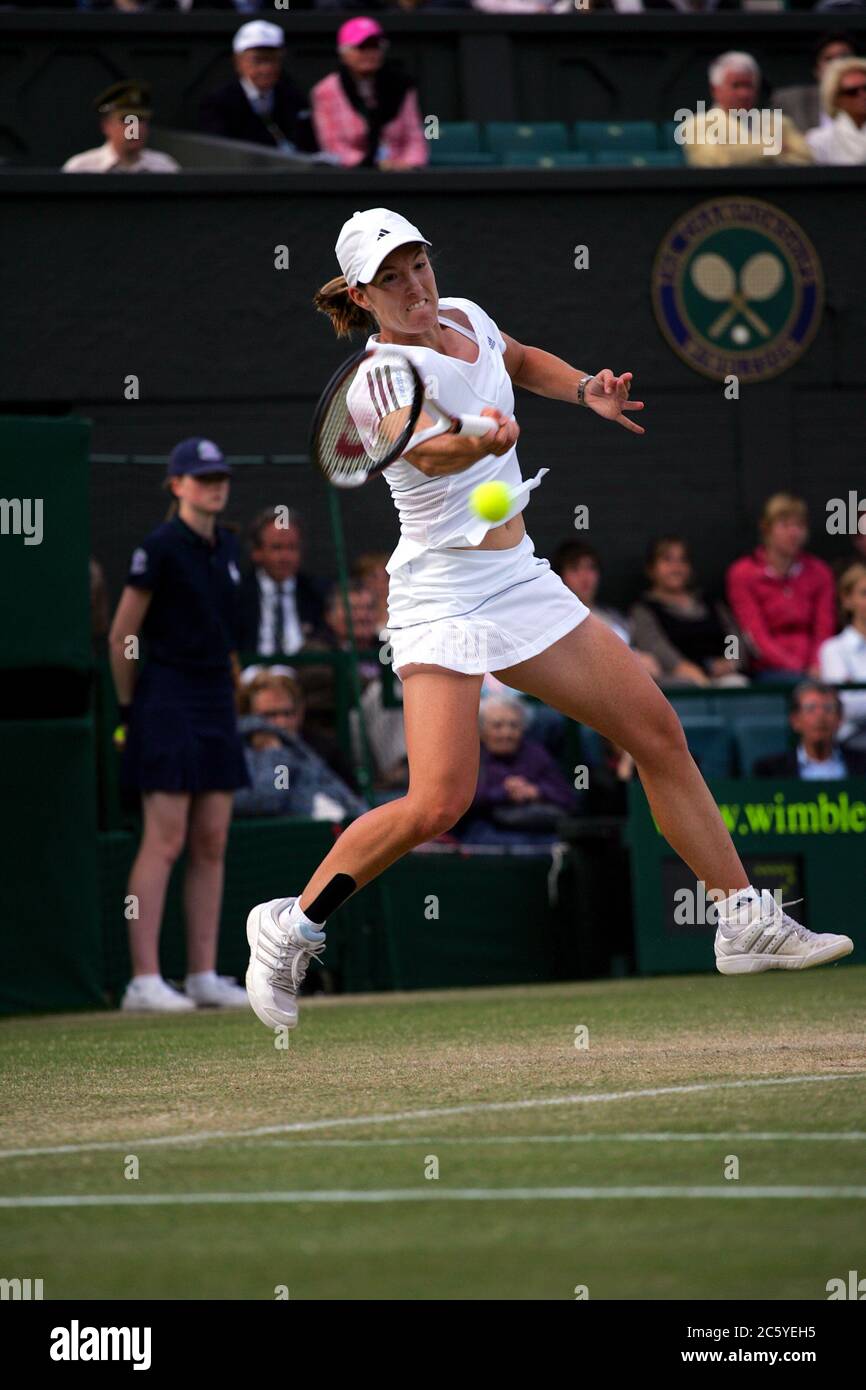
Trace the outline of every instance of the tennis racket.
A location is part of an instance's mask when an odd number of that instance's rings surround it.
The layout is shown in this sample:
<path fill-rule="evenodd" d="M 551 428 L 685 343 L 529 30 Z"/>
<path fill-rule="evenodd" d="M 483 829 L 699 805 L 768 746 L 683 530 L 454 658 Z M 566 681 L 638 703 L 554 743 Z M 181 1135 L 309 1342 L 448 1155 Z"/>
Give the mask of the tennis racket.
<path fill-rule="evenodd" d="M 360 351 L 338 369 L 325 388 L 316 407 L 311 430 L 310 455 L 329 482 L 340 488 L 355 488 L 381 472 L 411 448 L 442 433 L 461 433 L 478 438 L 498 427 L 493 417 L 451 414 L 426 390 L 416 366 L 398 348 L 387 345 Z M 415 432 L 422 414 L 435 422 Z"/>

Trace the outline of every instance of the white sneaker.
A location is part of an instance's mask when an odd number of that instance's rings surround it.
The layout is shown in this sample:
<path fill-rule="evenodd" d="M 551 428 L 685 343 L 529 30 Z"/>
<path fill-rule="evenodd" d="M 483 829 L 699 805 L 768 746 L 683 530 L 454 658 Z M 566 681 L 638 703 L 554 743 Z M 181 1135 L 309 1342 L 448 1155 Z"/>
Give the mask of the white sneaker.
<path fill-rule="evenodd" d="M 249 1001 L 246 990 L 231 977 L 219 976 L 203 979 L 197 979 L 187 976 L 184 986 L 187 995 L 198 1007 L 213 1008 L 249 1008 Z"/>
<path fill-rule="evenodd" d="M 293 898 L 270 900 L 253 908 L 247 918 L 247 935 L 251 952 L 246 981 L 249 1002 L 258 1018 L 269 1028 L 280 1026 L 295 1027 L 298 1017 L 297 995 L 311 959 L 320 957 L 325 948 L 325 941 L 313 942 L 302 936 L 298 928 L 284 929 L 279 924 L 279 914 L 297 900 Z"/>
<path fill-rule="evenodd" d="M 815 933 L 807 929 L 784 912 L 769 890 L 763 889 L 760 899 L 751 904 L 751 921 L 744 925 L 733 923 L 724 929 L 720 922 L 715 939 L 715 954 L 718 971 L 727 975 L 757 973 L 772 969 L 806 969 L 840 959 L 853 950 L 853 941 L 847 936 Z"/>
<path fill-rule="evenodd" d="M 195 1008 L 194 1003 L 183 994 L 170 986 L 160 977 L 146 976 L 131 979 L 124 993 L 120 1006 L 122 1010 L 137 1012 L 192 1012 Z"/>

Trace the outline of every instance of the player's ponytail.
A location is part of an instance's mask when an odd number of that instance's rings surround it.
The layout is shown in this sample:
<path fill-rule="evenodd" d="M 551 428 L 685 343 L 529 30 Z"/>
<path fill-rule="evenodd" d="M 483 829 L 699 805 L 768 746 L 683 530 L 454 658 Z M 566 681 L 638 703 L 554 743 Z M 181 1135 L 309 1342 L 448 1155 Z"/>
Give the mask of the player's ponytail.
<path fill-rule="evenodd" d="M 313 303 L 318 311 L 327 314 L 338 337 L 348 336 L 355 329 L 369 334 L 377 330 L 378 324 L 371 313 L 355 303 L 349 295 L 347 283 L 343 276 L 338 276 L 325 284 L 314 294 Z"/>

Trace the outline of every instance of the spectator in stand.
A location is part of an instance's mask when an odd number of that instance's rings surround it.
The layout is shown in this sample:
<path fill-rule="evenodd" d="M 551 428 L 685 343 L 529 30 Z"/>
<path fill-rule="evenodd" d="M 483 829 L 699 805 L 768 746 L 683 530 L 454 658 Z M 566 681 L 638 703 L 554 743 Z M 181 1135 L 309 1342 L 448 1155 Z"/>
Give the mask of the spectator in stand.
<path fill-rule="evenodd" d="M 853 165 L 866 163 L 866 58 L 846 57 L 834 61 L 826 67 L 821 82 L 821 98 L 823 107 L 830 120 L 830 124 L 816 126 L 805 134 L 816 163 L 830 165 Z"/>
<path fill-rule="evenodd" d="M 343 167 L 373 167 L 383 170 L 403 170 L 426 166 L 429 157 L 415 85 L 395 64 L 385 62 L 388 41 L 378 21 L 365 16 L 346 20 L 337 33 L 338 68 L 316 84 L 311 93 L 314 126 L 321 149 L 337 157 Z"/>
<path fill-rule="evenodd" d="M 519 699 L 526 712 L 527 720 L 525 731 L 528 737 L 543 744 L 556 760 L 561 758 L 565 749 L 565 738 L 568 721 L 564 715 L 538 700 L 531 700 L 502 681 L 492 673 L 487 672 L 483 677 L 480 695 L 482 701 L 492 694 L 503 695 Z"/>
<path fill-rule="evenodd" d="M 684 124 L 685 140 L 683 146 L 688 164 L 698 167 L 722 167 L 769 163 L 807 165 L 814 161 L 804 137 L 787 117 L 774 115 L 770 110 L 757 112 L 761 79 L 760 67 L 749 53 L 730 51 L 719 56 L 709 67 L 709 82 L 713 104 L 709 110 L 692 115 Z"/>
<path fill-rule="evenodd" d="M 808 536 L 808 513 L 804 501 L 788 493 L 778 493 L 767 499 L 760 523 L 763 544 L 731 565 L 727 573 L 727 598 L 735 620 L 750 647 L 756 680 L 798 680 L 806 676 L 819 677 L 819 648 L 836 630 L 835 588 L 831 569 L 822 560 L 804 551 Z"/>
<path fill-rule="evenodd" d="M 706 602 L 695 587 L 691 558 L 686 540 L 678 536 L 663 536 L 651 544 L 645 568 L 651 586 L 630 611 L 629 618 L 635 646 L 653 655 L 660 665 L 662 683 L 680 682 L 701 686 L 741 686 L 749 683 L 741 671 L 740 640 L 725 604 Z M 736 656 L 725 655 L 731 637 Z"/>
<path fill-rule="evenodd" d="M 233 38 L 233 59 L 236 79 L 205 98 L 200 107 L 200 127 L 203 132 L 224 138 L 253 143 L 286 151 L 315 152 L 317 147 L 310 117 L 309 101 L 284 72 L 284 32 L 278 25 L 264 20 L 253 20 L 241 26 Z"/>
<path fill-rule="evenodd" d="M 634 644 L 628 621 L 618 610 L 597 605 L 596 599 L 601 577 L 600 557 L 594 547 L 585 542 L 567 541 L 558 546 L 550 566 L 564 582 L 596 616 L 621 637 L 630 647 Z M 660 664 L 651 653 L 635 649 L 636 653 L 654 679 L 659 679 L 662 673 Z"/>
<path fill-rule="evenodd" d="M 820 36 L 813 49 L 813 72 L 816 82 L 776 89 L 771 93 L 770 106 L 781 108 L 802 133 L 809 132 L 815 127 L 832 124 L 832 119 L 822 108 L 820 98 L 820 82 L 824 71 L 828 64 L 839 58 L 854 56 L 856 51 L 852 36 L 842 33 L 831 33 Z"/>
<path fill-rule="evenodd" d="M 847 624 L 841 633 L 822 644 L 819 654 L 821 676 L 824 681 L 835 684 L 866 683 L 866 561 L 850 564 L 840 577 L 838 585 L 839 604 Z M 839 737 L 844 740 L 853 740 L 857 747 L 866 746 L 866 691 L 845 691 L 841 694 L 845 721 Z"/>
<path fill-rule="evenodd" d="M 280 509 L 271 507 L 258 513 L 249 530 L 253 569 L 244 576 L 241 587 L 241 651 L 266 656 L 296 653 L 322 625 L 324 609 L 322 582 L 303 571 L 303 537 L 300 523 L 290 515 L 288 525 L 282 525 Z"/>
<path fill-rule="evenodd" d="M 235 793 L 234 812 L 242 816 L 275 815 L 311 817 L 315 819 L 342 819 L 347 815 L 358 815 L 367 809 L 366 805 L 329 767 L 300 734 L 303 717 L 303 701 L 300 686 L 293 678 L 263 670 L 242 691 L 240 703 L 241 717 L 239 724 L 251 786 Z"/>
<path fill-rule="evenodd" d="M 100 126 L 105 139 L 105 144 L 70 157 L 61 168 L 64 173 L 129 173 L 178 173 L 180 165 L 169 155 L 147 148 L 152 113 L 150 88 L 147 83 L 126 79 L 111 85 L 94 100 L 94 107 L 100 118 Z"/>
<path fill-rule="evenodd" d="M 555 841 L 557 823 L 563 816 L 575 814 L 580 803 L 577 794 L 544 746 L 525 737 L 527 714 L 521 702 L 509 696 L 491 695 L 482 702 L 479 713 L 480 746 L 480 765 L 477 787 L 472 805 L 456 829 L 457 837 L 464 843 L 515 846 L 534 846 L 546 852 Z"/>
<path fill-rule="evenodd" d="M 842 717 L 842 707 L 838 692 L 833 687 L 810 679 L 799 684 L 792 693 L 792 705 L 789 717 L 791 726 L 798 737 L 797 747 L 783 753 L 758 759 L 753 767 L 754 775 L 761 777 L 798 777 L 805 780 L 831 780 L 866 775 L 866 753 L 841 747 L 838 740 Z"/>
<path fill-rule="evenodd" d="M 337 702 L 337 679 L 334 665 L 309 665 L 299 666 L 298 679 L 306 697 L 308 727 L 331 734 L 336 726 Z M 349 621 L 340 584 L 334 584 L 326 601 L 323 626 L 317 630 L 301 648 L 301 652 L 348 652 L 352 649 L 349 637 Z M 348 586 L 351 619 L 357 649 L 360 653 L 377 651 L 379 645 L 374 596 L 363 581 L 351 579 Z M 363 692 L 371 681 L 380 679 L 381 665 L 377 657 L 359 662 L 359 675 Z"/>
<path fill-rule="evenodd" d="M 268 686 L 259 694 L 255 713 L 273 714 L 272 705 L 282 715 L 283 707 L 289 703 L 293 712 L 285 718 L 288 731 L 297 733 L 303 740 L 353 792 L 358 793 L 356 772 L 349 758 L 345 756 L 335 735 L 312 725 L 308 721 L 303 691 L 295 668 L 278 663 L 249 665 L 240 672 L 241 707 L 249 710 L 244 693 L 261 675 L 285 678 L 284 694 L 274 695 Z"/>
<path fill-rule="evenodd" d="M 388 608 L 389 576 L 386 569 L 389 552 L 366 552 L 359 556 L 352 567 L 352 576 L 362 581 L 374 596 L 375 608 L 375 624 L 380 635 L 388 624 Z"/>

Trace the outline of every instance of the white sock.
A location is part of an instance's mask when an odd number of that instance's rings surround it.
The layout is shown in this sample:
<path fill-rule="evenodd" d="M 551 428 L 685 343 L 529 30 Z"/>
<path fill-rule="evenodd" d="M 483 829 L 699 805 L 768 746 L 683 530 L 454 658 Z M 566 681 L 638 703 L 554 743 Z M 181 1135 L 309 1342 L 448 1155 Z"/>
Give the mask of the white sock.
<path fill-rule="evenodd" d="M 301 935 L 312 941 L 318 941 L 324 939 L 324 934 L 321 923 L 315 923 L 304 913 L 300 906 L 299 898 L 296 898 L 290 907 L 282 909 L 278 915 L 279 926 L 284 930 L 294 927 L 300 930 Z"/>
<path fill-rule="evenodd" d="M 212 969 L 207 971 L 192 973 L 188 974 L 186 978 L 187 983 L 212 982 L 217 980 L 216 971 Z"/>
<path fill-rule="evenodd" d="M 147 984 L 156 981 L 161 981 L 162 978 L 160 974 L 156 973 L 146 974 L 136 975 L 133 980 L 133 983 Z"/>
<path fill-rule="evenodd" d="M 761 894 L 751 885 L 744 889 L 733 891 L 718 907 L 719 928 L 724 936 L 734 935 L 751 921 L 754 914 L 753 904 L 760 904 Z"/>

